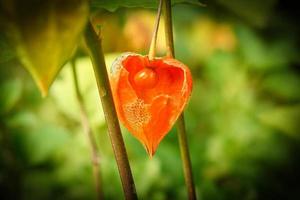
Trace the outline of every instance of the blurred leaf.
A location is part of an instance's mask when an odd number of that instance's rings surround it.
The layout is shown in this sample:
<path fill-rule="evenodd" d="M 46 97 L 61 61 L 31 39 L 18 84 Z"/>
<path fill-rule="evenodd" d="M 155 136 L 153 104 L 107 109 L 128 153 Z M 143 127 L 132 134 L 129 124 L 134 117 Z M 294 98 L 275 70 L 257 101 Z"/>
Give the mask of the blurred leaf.
<path fill-rule="evenodd" d="M 234 13 L 242 17 L 246 20 L 254 24 L 259 26 L 263 26 L 267 21 L 277 1 L 278 0 L 264 0 L 266 1 L 254 0 L 216 0 L 218 3 L 224 6 Z"/>
<path fill-rule="evenodd" d="M 8 45 L 7 36 L 2 32 L 0 32 L 0 62 L 1 63 L 5 62 L 15 57 L 15 53 L 13 48 L 9 43 Z M 0 28 L 1 30 L 1 25 Z"/>
<path fill-rule="evenodd" d="M 73 133 L 71 137 L 67 140 L 65 144 L 60 147 L 55 153 L 55 161 L 58 165 L 56 169 L 55 174 L 56 182 L 60 185 L 64 185 L 67 189 L 67 194 L 68 199 L 95 199 L 95 194 L 91 160 L 89 143 L 86 135 L 82 134 L 82 130 L 80 126 L 79 128 L 72 130 Z M 102 161 L 103 161 L 101 158 L 101 173 L 103 168 Z"/>
<path fill-rule="evenodd" d="M 78 76 L 79 87 L 82 95 L 84 99 L 84 102 L 88 112 L 91 125 L 98 124 L 104 124 L 104 119 L 100 99 L 98 93 L 97 87 L 95 87 L 96 81 L 94 75 L 92 66 L 91 61 L 88 57 L 76 59 L 76 68 Z M 74 82 L 73 75 L 70 63 L 68 63 L 64 68 L 58 78 L 53 85 L 51 91 L 51 98 L 53 98 L 58 109 L 64 113 L 67 117 L 80 121 L 81 119 L 80 111 L 77 99 L 76 98 Z"/>
<path fill-rule="evenodd" d="M 34 165 L 37 164 L 44 162 L 60 148 L 64 146 L 68 140 L 69 138 L 69 133 L 64 129 L 60 127 L 57 125 L 41 124 L 31 132 L 24 133 L 22 133 L 27 135 L 22 135 L 23 139 L 22 144 L 23 142 L 24 150 L 25 152 L 28 157 L 30 164 Z"/>
<path fill-rule="evenodd" d="M 144 162 L 135 163 L 135 165 L 133 165 L 133 171 L 135 171 L 137 175 L 136 182 L 139 187 L 140 195 L 145 196 L 146 196 L 147 193 L 149 188 L 153 185 L 157 184 L 160 180 L 157 178 L 159 177 L 161 172 L 160 171 L 160 161 L 154 158 L 151 160 L 150 160 L 146 158 Z"/>
<path fill-rule="evenodd" d="M 34 170 L 34 171 L 27 173 L 23 179 L 24 183 L 24 194 L 23 194 L 25 199 L 44 199 L 51 198 L 53 191 L 51 191 L 55 186 L 55 178 L 52 173 L 47 172 L 42 170 Z M 36 190 L 36 186 L 38 186 L 39 190 Z"/>
<path fill-rule="evenodd" d="M 289 72 L 284 72 L 286 73 L 281 73 L 271 74 L 269 75 L 263 80 L 262 87 L 264 90 L 269 92 L 281 98 L 283 98 L 287 100 L 300 100 L 300 94 L 299 90 L 300 82 L 300 78 L 295 73 Z"/>
<path fill-rule="evenodd" d="M 9 80 L 0 84 L 0 114 L 6 113 L 10 111 L 13 108 L 20 98 L 22 93 L 22 82 L 18 79 L 12 79 L 14 80 Z"/>
<path fill-rule="evenodd" d="M 293 106 L 288 106 L 275 108 L 270 110 L 266 110 L 266 111 L 259 114 L 259 118 L 262 122 L 263 123 L 272 127 L 292 136 L 299 138 L 300 134 L 300 126 L 299 122 L 300 116 L 300 105 L 297 105 Z"/>
<path fill-rule="evenodd" d="M 175 46 L 178 53 L 179 57 L 186 61 L 191 67 L 204 62 L 210 59 L 214 59 L 213 54 L 219 51 L 230 53 L 234 51 L 236 47 L 237 40 L 232 25 L 228 23 L 217 22 L 208 17 L 209 16 L 204 15 L 199 18 L 196 18 L 191 25 L 187 28 L 179 26 L 176 30 L 180 39 L 176 40 Z"/>
<path fill-rule="evenodd" d="M 201 194 L 201 199 L 210 200 L 224 200 L 224 198 L 222 194 L 217 187 L 217 183 L 216 185 L 213 181 L 206 181 L 202 183 L 201 184 L 201 191 L 200 196 Z"/>
<path fill-rule="evenodd" d="M 133 7 L 152 8 L 157 8 L 158 6 L 158 0 L 125 0 L 127 1 L 119 0 L 94 0 L 96 1 L 92 1 L 92 7 L 95 8 L 103 8 L 113 12 L 114 11 L 119 8 L 122 7 L 127 7 L 131 8 Z M 172 4 L 183 3 L 188 3 L 192 4 L 201 5 L 201 3 L 197 0 L 172 0 Z"/>
<path fill-rule="evenodd" d="M 284 40 L 284 39 L 273 41 L 269 44 L 264 41 L 261 37 L 252 30 L 246 27 L 238 26 L 236 29 L 236 33 L 239 40 L 239 49 L 245 61 L 249 66 L 251 68 L 262 71 L 267 70 L 272 70 L 277 69 L 284 68 L 291 62 L 294 57 L 294 52 L 295 50 L 292 43 L 288 40 Z"/>
<path fill-rule="evenodd" d="M 11 128 L 21 128 L 21 129 L 34 127 L 38 125 L 40 120 L 37 115 L 36 115 L 32 112 L 30 112 L 25 110 L 23 111 L 17 112 L 15 113 L 7 119 L 6 120 L 6 124 Z"/>
<path fill-rule="evenodd" d="M 24 66 L 31 74 L 39 88 L 43 96 L 47 95 L 48 89 L 62 66 L 71 55 L 77 44 L 80 35 L 84 28 L 88 15 L 88 0 L 80 0 L 75 2 L 67 0 L 59 1 L 53 1 L 49 0 L 42 3 L 38 3 L 34 0 L 25 1 L 21 0 L 15 0 L 12 4 L 10 0 L 6 0 L 1 2 L 0 7 L 1 11 L 0 18 L 0 22 L 2 22 L 5 31 L 10 37 L 11 42 L 16 49 L 17 55 Z"/>

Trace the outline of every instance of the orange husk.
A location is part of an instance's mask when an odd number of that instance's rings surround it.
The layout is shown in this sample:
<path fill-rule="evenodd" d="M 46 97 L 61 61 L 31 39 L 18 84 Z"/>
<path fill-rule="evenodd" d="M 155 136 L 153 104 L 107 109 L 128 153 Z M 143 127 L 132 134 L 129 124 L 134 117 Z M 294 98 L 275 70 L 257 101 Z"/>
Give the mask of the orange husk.
<path fill-rule="evenodd" d="M 129 131 L 133 135 L 144 145 L 151 158 L 153 156 L 159 144 L 164 137 L 170 130 L 188 102 L 192 89 L 192 79 L 190 71 L 187 66 L 175 59 L 171 58 L 156 58 L 149 60 L 147 56 L 131 53 L 125 53 L 116 59 L 112 66 L 110 77 L 114 101 L 116 106 L 117 113 L 119 118 L 122 123 Z M 148 88 L 138 86 L 134 81 L 135 74 L 145 68 L 151 68 L 156 74 L 158 78 L 154 87 Z"/>

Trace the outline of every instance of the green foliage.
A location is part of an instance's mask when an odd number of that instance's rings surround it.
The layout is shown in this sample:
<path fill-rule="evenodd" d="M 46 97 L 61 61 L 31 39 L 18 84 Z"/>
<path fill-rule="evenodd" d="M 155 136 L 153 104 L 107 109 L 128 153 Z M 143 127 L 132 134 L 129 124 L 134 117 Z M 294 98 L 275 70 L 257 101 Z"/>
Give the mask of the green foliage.
<path fill-rule="evenodd" d="M 95 0 L 97 1 L 92 1 L 92 8 L 97 9 L 102 8 L 106 9 L 110 11 L 116 11 L 118 8 L 123 7 L 132 8 L 136 7 L 149 8 L 157 8 L 159 0 L 129 0 L 125 1 L 121 0 Z M 195 4 L 201 5 L 198 0 L 172 0 L 172 4 L 184 3 Z"/>
<path fill-rule="evenodd" d="M 25 68 L 29 71 L 41 91 L 42 95 L 46 95 L 51 84 L 64 63 L 69 59 L 75 48 L 79 39 L 80 35 L 84 28 L 88 17 L 89 12 L 88 1 L 86 0 L 77 1 L 76 3 L 68 1 L 46 1 L 42 4 L 32 0 L 28 1 L 16 0 L 14 1 L 1 1 L 0 6 L 1 13 L 0 16 L 0 27 L 4 30 L 8 43 L 13 46 L 16 54 Z M 2 56 L 7 57 L 11 56 L 9 51 Z"/>
<path fill-rule="evenodd" d="M 300 112 L 300 104 L 295 104 L 297 105 L 289 106 L 277 107 L 273 109 L 267 110 L 263 112 L 259 115 L 259 117 L 262 121 L 264 123 L 270 126 L 283 132 L 299 139 L 299 132 L 300 124 L 299 126 Z"/>
<path fill-rule="evenodd" d="M 240 16 L 246 20 L 249 21 L 258 26 L 262 26 L 266 24 L 268 22 L 269 18 L 272 13 L 273 9 L 277 2 L 277 0 L 267 0 L 263 1 L 257 0 L 242 0 L 244 1 L 236 0 L 216 0 L 216 2 L 222 5 L 227 8 L 232 12 Z"/>
<path fill-rule="evenodd" d="M 288 101 L 299 101 L 300 99 L 299 87 L 300 83 L 299 77 L 294 73 L 286 71 L 281 72 L 273 73 L 272 73 L 266 76 L 267 77 L 263 80 L 262 87 L 263 89 L 272 95 L 273 95 L 281 99 Z"/>
<path fill-rule="evenodd" d="M 15 57 L 15 53 L 13 49 L 14 48 L 10 46 L 12 45 L 9 45 L 7 36 L 3 33 L 5 32 L 0 32 L 0 50 L 1 48 L 0 55 L 0 63 L 6 62 L 7 61 Z M 1 21 L 0 23 L 1 24 Z M 1 29 L 1 26 L 0 27 Z"/>
<path fill-rule="evenodd" d="M 0 84 L 0 92 L 1 90 L 0 97 L 1 100 L 0 105 L 0 113 L 4 114 L 5 113 L 9 112 L 17 103 L 21 96 L 22 90 L 22 84 L 20 80 L 18 79 L 12 79 L 14 80 L 9 80 Z"/>
<path fill-rule="evenodd" d="M 287 38 L 283 38 L 275 41 L 269 42 L 263 41 L 263 38 L 259 38 L 257 34 L 253 31 L 248 28 L 242 27 L 237 27 L 236 32 L 240 42 L 239 50 L 242 56 L 245 60 L 249 67 L 259 70 L 263 71 L 268 69 L 275 70 L 287 67 L 287 65 L 295 59 L 295 53 L 296 51 L 293 43 Z"/>

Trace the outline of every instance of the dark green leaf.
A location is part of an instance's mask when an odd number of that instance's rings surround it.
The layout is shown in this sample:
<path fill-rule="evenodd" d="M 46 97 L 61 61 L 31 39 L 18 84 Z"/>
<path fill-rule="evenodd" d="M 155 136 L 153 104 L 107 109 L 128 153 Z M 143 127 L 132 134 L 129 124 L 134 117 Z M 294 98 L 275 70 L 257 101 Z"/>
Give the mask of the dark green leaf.
<path fill-rule="evenodd" d="M 240 52 L 243 57 L 250 68 L 263 71 L 267 70 L 271 70 L 283 68 L 287 66 L 294 58 L 294 52 L 295 50 L 293 44 L 287 39 L 276 40 L 268 43 L 261 38 L 256 32 L 250 29 L 245 27 L 239 26 L 236 30 L 237 38 L 238 36 L 240 46 L 239 47 Z"/>
<path fill-rule="evenodd" d="M 110 11 L 114 11 L 119 8 L 122 7 L 135 8 L 133 7 L 152 8 L 157 8 L 159 0 L 125 0 L 127 1 L 119 0 L 95 0 L 93 1 L 92 2 L 92 8 L 96 9 L 98 8 L 102 8 L 106 9 Z M 182 3 L 186 3 L 200 5 L 202 4 L 199 1 L 195 0 L 172 0 L 172 4 Z"/>
<path fill-rule="evenodd" d="M 16 80 L 10 80 L 3 83 L 0 83 L 0 113 L 5 113 L 10 111 L 15 105 L 18 101 L 21 95 L 22 91 L 22 84 L 20 80 L 18 79 L 14 79 Z"/>
<path fill-rule="evenodd" d="M 288 100 L 300 100 L 300 94 L 299 90 L 300 82 L 299 76 L 293 73 L 289 72 L 287 73 L 278 73 L 267 76 L 262 85 L 263 89 L 281 98 Z"/>
<path fill-rule="evenodd" d="M 232 12 L 240 16 L 251 23 L 259 26 L 263 26 L 267 21 L 269 16 L 271 13 L 274 6 L 277 1 L 278 0 L 264 0 L 266 1 L 254 0 L 216 0 L 217 2 L 227 8 Z"/>
<path fill-rule="evenodd" d="M 300 134 L 299 132 L 300 128 L 299 124 L 300 114 L 300 108 L 299 104 L 294 106 L 288 106 L 280 107 L 268 110 L 267 110 L 259 115 L 259 119 L 265 124 L 270 126 L 278 130 L 295 137 L 299 138 Z"/>
<path fill-rule="evenodd" d="M 2 31 L 0 34 L 0 63 L 6 62 L 7 61 L 15 57 L 15 53 L 13 48 L 12 47 L 8 42 L 7 37 Z"/>

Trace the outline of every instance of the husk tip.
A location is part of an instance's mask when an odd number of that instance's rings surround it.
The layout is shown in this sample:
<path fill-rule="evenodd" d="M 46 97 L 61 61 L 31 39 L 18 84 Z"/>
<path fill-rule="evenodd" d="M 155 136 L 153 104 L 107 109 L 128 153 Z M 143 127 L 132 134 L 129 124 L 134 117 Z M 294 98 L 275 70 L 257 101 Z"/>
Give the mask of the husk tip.
<path fill-rule="evenodd" d="M 156 149 L 154 149 L 151 147 L 146 146 L 146 150 L 148 154 L 150 159 L 152 159 L 156 151 Z"/>
<path fill-rule="evenodd" d="M 38 85 L 38 87 L 41 93 L 41 95 L 43 98 L 47 97 L 49 89 L 49 85 L 48 84 L 41 81 L 37 83 Z"/>

